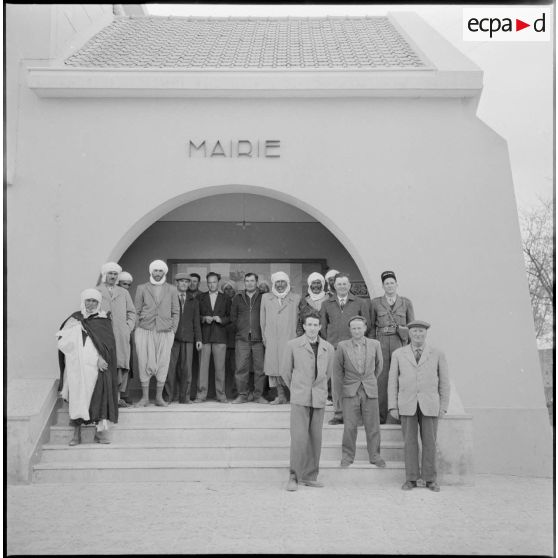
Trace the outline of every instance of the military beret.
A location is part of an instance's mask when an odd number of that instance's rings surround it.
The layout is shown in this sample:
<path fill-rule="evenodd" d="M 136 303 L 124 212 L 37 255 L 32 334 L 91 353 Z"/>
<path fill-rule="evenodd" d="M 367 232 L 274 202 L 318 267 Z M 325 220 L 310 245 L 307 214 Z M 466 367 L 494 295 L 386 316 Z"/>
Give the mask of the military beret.
<path fill-rule="evenodd" d="M 190 276 L 186 273 L 177 273 L 175 277 L 175 279 L 176 281 L 181 280 L 186 280 L 191 281 L 191 280 Z"/>
<path fill-rule="evenodd" d="M 393 278 L 396 282 L 397 280 L 395 274 L 393 271 L 385 271 L 381 273 L 381 279 L 382 283 L 388 278 Z"/>
<path fill-rule="evenodd" d="M 419 328 L 423 328 L 427 329 L 430 328 L 430 324 L 427 322 L 420 320 L 416 320 L 412 321 L 407 324 L 407 328 L 411 329 L 411 328 L 415 327 Z"/>

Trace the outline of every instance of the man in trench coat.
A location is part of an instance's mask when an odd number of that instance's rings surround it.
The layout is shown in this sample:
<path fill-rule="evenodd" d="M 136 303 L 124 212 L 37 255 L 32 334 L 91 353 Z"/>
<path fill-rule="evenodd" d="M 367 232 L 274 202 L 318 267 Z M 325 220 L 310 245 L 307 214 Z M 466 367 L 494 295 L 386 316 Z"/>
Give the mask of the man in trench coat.
<path fill-rule="evenodd" d="M 322 431 L 327 395 L 327 383 L 333 371 L 334 350 L 332 345 L 318 335 L 321 326 L 319 313 L 309 313 L 305 316 L 303 326 L 305 334 L 288 342 L 285 349 L 280 369 L 281 377 L 291 392 L 290 432 L 291 436 L 290 461 L 290 475 L 287 487 L 287 491 L 296 491 L 299 484 L 312 487 L 323 487 L 322 483 L 317 481 L 322 438 Z"/>

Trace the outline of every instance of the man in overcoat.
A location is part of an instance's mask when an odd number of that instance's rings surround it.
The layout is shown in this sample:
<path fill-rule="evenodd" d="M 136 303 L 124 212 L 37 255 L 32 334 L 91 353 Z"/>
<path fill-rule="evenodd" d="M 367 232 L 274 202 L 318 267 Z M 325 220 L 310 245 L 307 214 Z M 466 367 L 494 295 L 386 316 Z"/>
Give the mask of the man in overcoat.
<path fill-rule="evenodd" d="M 179 297 L 180 311 L 179 321 L 171 351 L 170 363 L 165 385 L 165 390 L 168 402 L 178 401 L 180 403 L 187 404 L 191 403 L 190 394 L 190 389 L 192 378 L 192 364 L 194 348 L 201 351 L 202 339 L 199 308 L 199 301 L 195 298 L 189 298 L 187 294 L 190 278 L 187 273 L 177 273 L 175 277 L 176 285 Z M 176 391 L 176 383 L 178 383 L 178 395 Z"/>
<path fill-rule="evenodd" d="M 317 480 L 322 439 L 322 431 L 327 395 L 327 381 L 331 376 L 333 367 L 334 351 L 332 346 L 318 335 L 320 328 L 320 319 L 318 313 L 310 313 L 305 316 L 303 326 L 305 334 L 288 342 L 284 352 L 280 370 L 281 377 L 291 391 L 290 428 L 291 439 L 290 458 L 290 474 L 287 486 L 287 491 L 296 491 L 299 484 L 313 487 L 323 487 L 322 483 Z"/>
<path fill-rule="evenodd" d="M 136 320 L 136 311 L 129 292 L 124 288 L 117 285 L 121 268 L 116 262 L 106 262 L 101 268 L 101 282 L 96 288 L 102 294 L 101 311 L 110 312 L 116 345 L 117 365 L 117 377 L 119 397 L 118 402 L 119 407 L 129 407 L 124 398 L 128 384 L 131 357 L 130 336 L 134 328 Z"/>
<path fill-rule="evenodd" d="M 209 291 L 199 295 L 199 304 L 202 327 L 202 347 L 201 352 L 197 396 L 194 402 L 199 403 L 206 401 L 208 389 L 209 367 L 211 355 L 213 357 L 215 372 L 215 388 L 217 401 L 224 403 L 228 402 L 225 391 L 225 363 L 227 343 L 227 331 L 225 326 L 230 322 L 230 313 L 231 301 L 229 297 L 218 291 L 220 275 L 214 272 L 210 272 L 205 276 Z"/>
<path fill-rule="evenodd" d="M 382 347 L 383 365 L 383 372 L 378 379 L 380 418 L 381 424 L 397 422 L 388 413 L 388 379 L 392 353 L 397 349 L 408 343 L 406 336 L 406 330 L 400 327 L 406 327 L 408 323 L 414 320 L 414 309 L 410 300 L 397 294 L 398 285 L 394 271 L 384 271 L 381 275 L 382 284 L 385 295 L 369 300 L 370 308 L 370 337 L 379 341 Z"/>
<path fill-rule="evenodd" d="M 336 349 L 339 341 L 351 338 L 348 322 L 349 318 L 356 315 L 368 317 L 368 309 L 364 300 L 357 297 L 350 292 L 351 283 L 348 275 L 344 273 L 339 273 L 335 276 L 334 285 L 335 292 L 326 300 L 322 304 L 320 312 L 321 318 L 321 328 L 322 334 L 327 341 Z M 343 424 L 343 417 L 341 395 L 338 388 L 332 378 L 332 392 L 334 408 L 334 416 L 328 423 L 332 425 L 339 424 Z"/>
<path fill-rule="evenodd" d="M 138 360 L 139 376 L 142 389 L 142 397 L 136 405 L 140 407 L 149 405 L 149 384 L 151 377 L 155 376 L 157 384 L 156 399 L 155 403 L 159 406 L 167 406 L 167 402 L 163 399 L 162 394 L 168 372 L 171 350 L 174 340 L 174 334 L 178 326 L 180 310 L 178 295 L 176 287 L 167 283 L 166 278 L 168 271 L 167 265 L 162 260 L 155 260 L 149 266 L 150 278 L 149 282 L 139 285 L 135 297 L 135 305 L 138 318 L 138 324 L 135 330 L 134 336 Z"/>
<path fill-rule="evenodd" d="M 400 417 L 404 441 L 406 480 L 402 487 L 403 490 L 410 490 L 417 486 L 417 480 L 421 477 L 426 483 L 427 488 L 438 493 L 440 489 L 437 482 L 436 455 L 436 442 L 438 419 L 444 417 L 447 412 L 450 394 L 450 386 L 447 363 L 444 353 L 426 343 L 427 330 L 431 326 L 427 322 L 416 320 L 408 324 L 411 343 L 394 351 L 389 374 L 388 395 L 389 411 L 396 420 Z M 422 446 L 422 462 L 419 470 L 419 455 L 418 437 L 419 429 Z"/>
<path fill-rule="evenodd" d="M 340 341 L 335 352 L 334 379 L 339 387 L 342 395 L 344 430 L 342 442 L 342 452 L 341 467 L 347 467 L 353 463 L 356 450 L 357 428 L 361 419 L 364 423 L 369 461 L 378 467 L 385 467 L 385 462 L 380 454 L 380 444 L 381 440 L 377 380 L 382 371 L 383 362 L 380 344 L 377 340 L 365 338 L 367 327 L 365 316 L 354 316 L 348 321 L 352 339 Z"/>

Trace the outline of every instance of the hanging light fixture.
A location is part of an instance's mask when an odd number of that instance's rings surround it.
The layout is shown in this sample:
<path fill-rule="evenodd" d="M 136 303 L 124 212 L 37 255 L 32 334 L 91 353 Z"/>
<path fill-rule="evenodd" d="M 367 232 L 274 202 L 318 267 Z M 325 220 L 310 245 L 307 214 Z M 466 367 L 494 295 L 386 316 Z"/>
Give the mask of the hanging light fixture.
<path fill-rule="evenodd" d="M 246 230 L 247 227 L 251 226 L 251 223 L 247 222 L 246 219 L 246 207 L 245 194 L 242 194 L 242 218 L 243 216 L 242 222 L 237 222 L 236 225 L 241 227 L 243 229 L 241 230 Z"/>

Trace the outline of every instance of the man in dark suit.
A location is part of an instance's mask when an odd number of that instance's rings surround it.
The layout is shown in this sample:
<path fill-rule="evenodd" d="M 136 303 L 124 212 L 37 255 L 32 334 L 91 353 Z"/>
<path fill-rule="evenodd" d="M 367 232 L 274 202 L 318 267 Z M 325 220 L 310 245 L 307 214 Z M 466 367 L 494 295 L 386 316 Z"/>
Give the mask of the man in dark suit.
<path fill-rule="evenodd" d="M 197 395 L 195 403 L 205 402 L 207 395 L 210 358 L 213 354 L 215 373 L 215 387 L 217 401 L 224 403 L 228 402 L 225 392 L 225 363 L 227 340 L 227 332 L 225 327 L 230 321 L 231 299 L 218 291 L 220 275 L 214 272 L 209 272 L 206 277 L 208 292 L 199 295 L 199 302 L 202 327 L 202 344 Z"/>
<path fill-rule="evenodd" d="M 379 467 L 385 467 L 385 462 L 380 455 L 380 423 L 377 380 L 382 371 L 383 360 L 379 341 L 365 338 L 367 326 L 366 319 L 362 316 L 353 316 L 349 321 L 351 339 L 340 341 L 336 350 L 334 366 L 334 380 L 337 384 L 337 389 L 342 393 L 344 428 L 342 444 L 342 454 L 341 467 L 347 467 L 353 463 L 356 450 L 357 427 L 361 419 L 364 423 L 369 461 Z"/>
<path fill-rule="evenodd" d="M 202 342 L 199 308 L 199 303 L 197 299 L 187 297 L 187 293 L 190 282 L 189 276 L 185 273 L 178 273 L 175 277 L 179 298 L 180 308 L 180 317 L 171 352 L 169 368 L 165 385 L 166 396 L 169 403 L 176 401 L 186 404 L 191 403 L 190 396 L 190 389 L 192 378 L 192 364 L 194 344 L 197 350 L 201 350 Z M 176 394 L 176 377 L 178 381 L 178 394 Z"/>
<path fill-rule="evenodd" d="M 356 315 L 368 317 L 368 309 L 364 300 L 357 297 L 350 292 L 351 283 L 347 274 L 343 273 L 338 273 L 335 277 L 334 286 L 335 290 L 335 294 L 322 303 L 320 312 L 321 318 L 321 328 L 322 334 L 327 341 L 336 349 L 339 341 L 349 339 L 351 336 L 348 323 L 349 318 Z M 339 424 L 343 424 L 343 418 L 341 398 L 341 394 L 336 391 L 335 383 L 332 380 L 332 391 L 334 407 L 334 417 L 327 423 L 332 425 Z"/>

